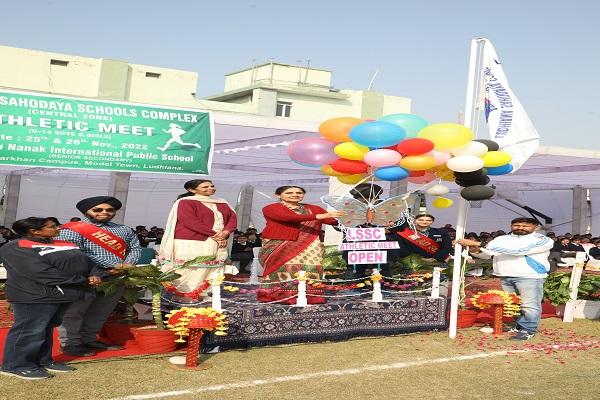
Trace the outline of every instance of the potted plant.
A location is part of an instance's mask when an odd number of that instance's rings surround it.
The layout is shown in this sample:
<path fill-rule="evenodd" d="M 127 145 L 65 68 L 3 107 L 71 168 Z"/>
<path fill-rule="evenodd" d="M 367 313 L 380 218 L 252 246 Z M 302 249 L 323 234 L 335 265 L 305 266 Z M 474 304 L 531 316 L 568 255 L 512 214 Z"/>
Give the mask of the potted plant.
<path fill-rule="evenodd" d="M 105 325 L 105 330 L 108 337 L 115 343 L 122 344 L 126 341 L 133 338 L 132 328 L 149 324 L 145 321 L 138 321 L 134 319 L 135 314 L 133 307 L 139 300 L 140 290 L 145 288 L 151 291 L 153 296 L 152 305 L 154 320 L 164 330 L 164 326 L 160 312 L 160 295 L 163 283 L 168 282 L 179 277 L 174 271 L 162 272 L 158 266 L 149 264 L 138 266 L 124 270 L 123 274 L 113 280 L 105 282 L 98 286 L 98 290 L 108 295 L 113 293 L 123 287 L 123 292 L 122 297 L 126 304 L 125 320 L 108 321 Z"/>
<path fill-rule="evenodd" d="M 323 268 L 325 275 L 336 275 L 343 274 L 347 268 L 347 264 L 342 255 L 342 251 L 338 250 L 337 245 L 325 246 L 324 255 L 321 264 Z"/>
<path fill-rule="evenodd" d="M 166 352 L 173 351 L 177 345 L 174 333 L 168 329 L 163 319 L 161 308 L 161 295 L 164 287 L 170 289 L 174 286 L 170 282 L 182 276 L 175 272 L 181 268 L 194 267 L 208 264 L 212 265 L 215 259 L 213 256 L 199 256 L 180 265 L 175 265 L 174 267 L 162 273 L 158 266 L 152 272 L 151 276 L 146 276 L 145 287 L 152 292 L 152 312 L 155 325 L 133 328 L 132 332 L 137 344 L 142 350 L 150 352 Z M 208 284 L 202 286 L 203 290 L 207 288 Z"/>
<path fill-rule="evenodd" d="M 583 272 L 581 276 L 575 308 L 574 318 L 580 318 L 595 319 L 600 318 L 600 275 L 592 273 Z M 565 304 L 570 300 L 570 291 L 569 287 L 571 276 L 571 272 L 553 272 L 548 275 L 544 285 L 544 295 L 553 305 L 557 306 L 557 314 L 564 315 Z"/>
<path fill-rule="evenodd" d="M 467 271 L 482 268 L 486 271 L 491 269 L 491 264 L 483 266 L 482 263 L 470 262 L 474 259 L 470 257 L 466 257 L 462 260 L 459 285 L 459 292 L 457 316 L 457 328 L 467 328 L 473 326 L 478 318 L 479 312 L 478 310 L 474 310 L 470 301 L 467 297 L 466 288 L 475 282 L 471 282 L 467 283 L 465 275 Z M 452 272 L 447 271 L 451 268 L 446 267 L 446 273 L 451 276 Z M 484 273 L 484 277 L 488 275 Z"/>
<path fill-rule="evenodd" d="M 13 323 L 13 317 L 10 305 L 6 299 L 5 294 L 5 283 L 0 281 L 0 328 L 10 328 Z"/>

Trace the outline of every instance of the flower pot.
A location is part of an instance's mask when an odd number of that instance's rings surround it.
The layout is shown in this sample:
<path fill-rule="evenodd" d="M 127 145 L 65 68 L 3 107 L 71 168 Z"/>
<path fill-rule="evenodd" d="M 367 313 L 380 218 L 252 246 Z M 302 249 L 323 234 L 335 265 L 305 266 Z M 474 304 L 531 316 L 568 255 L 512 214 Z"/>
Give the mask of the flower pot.
<path fill-rule="evenodd" d="M 12 327 L 14 317 L 11 308 L 10 310 L 10 305 L 7 300 L 2 299 L 1 301 L 0 299 L 0 328 L 8 328 Z"/>
<path fill-rule="evenodd" d="M 108 321 L 104 324 L 104 331 L 106 335 L 110 342 L 119 345 L 123 345 L 126 341 L 134 339 L 132 329 L 151 324 L 151 321 L 125 320 L 114 320 Z"/>
<path fill-rule="evenodd" d="M 600 319 L 600 301 L 586 300 L 576 300 L 574 308 L 573 317 L 579 319 Z M 556 307 L 556 315 L 563 317 L 564 315 L 565 305 L 563 304 Z"/>
<path fill-rule="evenodd" d="M 478 312 L 473 310 L 463 309 L 459 309 L 457 319 L 457 328 L 467 328 L 473 326 L 478 316 Z"/>
<path fill-rule="evenodd" d="M 146 326 L 132 329 L 132 332 L 135 339 L 136 343 L 141 350 L 151 353 L 162 353 L 171 352 L 175 350 L 177 343 L 175 342 L 176 338 L 175 334 L 171 330 L 163 329 L 159 329 L 154 325 L 150 326 Z"/>

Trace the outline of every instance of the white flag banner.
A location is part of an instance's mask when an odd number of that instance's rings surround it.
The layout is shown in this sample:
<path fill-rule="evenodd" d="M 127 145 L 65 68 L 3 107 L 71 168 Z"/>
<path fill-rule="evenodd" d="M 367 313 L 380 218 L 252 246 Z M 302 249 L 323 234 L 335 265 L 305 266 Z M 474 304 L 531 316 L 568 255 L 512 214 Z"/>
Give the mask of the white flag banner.
<path fill-rule="evenodd" d="M 502 150 L 510 154 L 512 158 L 513 172 L 519 169 L 538 148 L 540 137 L 524 109 L 512 91 L 509 85 L 496 52 L 490 41 L 486 39 L 484 42 L 482 68 L 485 93 L 485 115 L 489 130 L 491 139 L 497 142 Z"/>

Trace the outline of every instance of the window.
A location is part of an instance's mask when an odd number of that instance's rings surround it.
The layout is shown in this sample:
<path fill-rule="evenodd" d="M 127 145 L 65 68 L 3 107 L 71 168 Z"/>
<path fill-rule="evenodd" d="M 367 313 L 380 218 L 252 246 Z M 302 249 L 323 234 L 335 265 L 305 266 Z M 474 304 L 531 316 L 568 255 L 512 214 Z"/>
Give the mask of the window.
<path fill-rule="evenodd" d="M 146 72 L 145 75 L 146 77 L 153 78 L 158 78 L 156 79 L 160 78 L 161 74 L 159 73 L 150 72 Z"/>
<path fill-rule="evenodd" d="M 51 58 L 50 63 L 51 65 L 64 66 L 64 67 L 68 66 L 69 62 L 64 60 L 52 59 Z"/>
<path fill-rule="evenodd" d="M 292 104 L 291 102 L 287 102 L 279 101 L 277 102 L 276 111 L 276 116 L 286 117 L 290 117 L 290 115 Z"/>

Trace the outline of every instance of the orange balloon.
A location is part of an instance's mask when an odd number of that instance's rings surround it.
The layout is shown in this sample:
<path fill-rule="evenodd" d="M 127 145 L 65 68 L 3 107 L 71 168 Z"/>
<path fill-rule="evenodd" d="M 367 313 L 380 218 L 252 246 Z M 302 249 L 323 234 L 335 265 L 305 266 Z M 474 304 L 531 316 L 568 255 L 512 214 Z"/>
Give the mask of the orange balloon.
<path fill-rule="evenodd" d="M 435 166 L 436 163 L 434 158 L 430 156 L 424 155 L 414 155 L 405 157 L 400 161 L 399 166 L 405 169 L 410 171 L 421 170 L 427 170 Z"/>
<path fill-rule="evenodd" d="M 351 117 L 340 117 L 338 118 L 334 118 L 323 122 L 319 127 L 319 131 L 323 138 L 336 142 L 349 142 L 353 140 L 349 136 L 350 130 L 356 126 L 364 122 L 362 119 Z"/>

